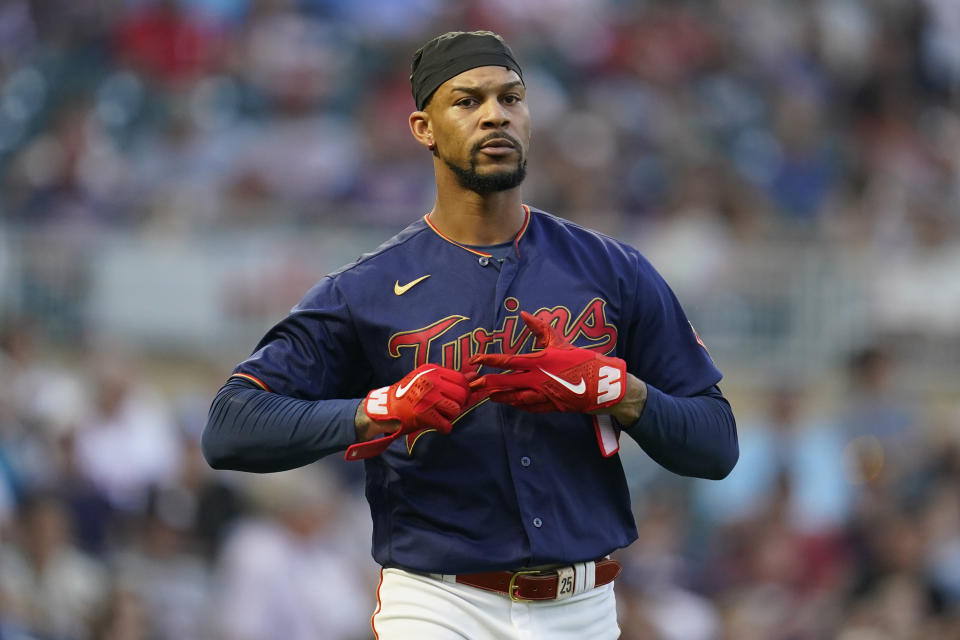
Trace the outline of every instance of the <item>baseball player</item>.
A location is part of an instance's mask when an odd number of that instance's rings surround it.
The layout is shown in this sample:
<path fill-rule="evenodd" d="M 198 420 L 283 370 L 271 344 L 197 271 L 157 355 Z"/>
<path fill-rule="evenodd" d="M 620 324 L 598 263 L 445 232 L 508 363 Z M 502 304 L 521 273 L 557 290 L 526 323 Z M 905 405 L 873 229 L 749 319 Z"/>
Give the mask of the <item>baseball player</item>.
<path fill-rule="evenodd" d="M 379 639 L 616 638 L 619 634 L 612 583 L 620 567 L 608 554 L 631 543 L 637 536 L 624 472 L 617 453 L 624 433 L 661 465 L 681 475 L 720 479 L 730 472 L 739 454 L 732 409 L 716 386 L 721 376 L 668 286 L 638 250 L 520 202 L 530 140 L 530 120 L 521 68 L 501 36 L 488 32 L 454 32 L 435 37 L 414 54 L 411 83 L 417 110 L 409 118 L 411 133 L 433 156 L 438 195 L 432 211 L 371 253 L 319 281 L 282 322 L 273 327 L 215 397 L 203 438 L 205 457 L 214 468 L 270 473 L 303 465 L 338 451 L 365 464 L 366 493 L 373 520 L 373 558 L 383 567 L 372 627 Z"/>

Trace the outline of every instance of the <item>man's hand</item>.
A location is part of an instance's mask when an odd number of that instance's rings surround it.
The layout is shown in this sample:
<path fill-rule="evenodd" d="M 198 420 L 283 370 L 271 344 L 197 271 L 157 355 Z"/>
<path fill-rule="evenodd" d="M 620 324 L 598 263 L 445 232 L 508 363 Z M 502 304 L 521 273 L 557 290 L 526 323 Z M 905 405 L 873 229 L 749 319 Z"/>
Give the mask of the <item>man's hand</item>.
<path fill-rule="evenodd" d="M 462 412 L 470 392 L 466 377 L 460 372 L 437 365 L 425 364 L 417 368 L 395 384 L 370 391 L 363 402 L 364 412 L 372 420 L 378 422 L 397 421 L 399 430 L 404 434 L 426 428 L 436 428 L 446 435 L 453 429 L 450 420 Z"/>
<path fill-rule="evenodd" d="M 508 373 L 484 375 L 470 383 L 471 390 L 488 394 L 493 401 L 507 403 L 529 412 L 594 412 L 614 406 L 623 399 L 628 383 L 625 361 L 619 358 L 604 356 L 592 351 L 576 347 L 567 342 L 560 333 L 546 322 L 526 312 L 520 312 L 524 321 L 545 348 L 537 352 L 518 355 L 492 354 L 476 354 L 469 363 L 514 370 Z"/>
<path fill-rule="evenodd" d="M 462 413 L 471 394 L 467 378 L 460 372 L 437 365 L 425 364 L 417 368 L 393 385 L 372 390 L 358 408 L 355 420 L 358 439 L 362 442 L 349 447 L 346 454 L 347 460 L 364 458 L 379 454 L 398 436 L 428 428 L 434 428 L 447 435 L 452 429 L 451 420 Z M 383 434 L 391 434 L 386 438 L 374 439 Z"/>

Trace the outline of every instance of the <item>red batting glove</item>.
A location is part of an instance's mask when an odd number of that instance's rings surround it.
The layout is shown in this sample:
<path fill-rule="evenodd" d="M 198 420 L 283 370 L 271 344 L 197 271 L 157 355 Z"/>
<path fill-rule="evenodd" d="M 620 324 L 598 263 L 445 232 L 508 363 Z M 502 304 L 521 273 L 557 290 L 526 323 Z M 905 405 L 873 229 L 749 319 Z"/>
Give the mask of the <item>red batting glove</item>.
<path fill-rule="evenodd" d="M 382 453 L 398 436 L 428 428 L 435 428 L 445 435 L 453 429 L 450 420 L 461 414 L 470 395 L 467 378 L 461 372 L 431 364 L 426 364 L 418 367 L 395 384 L 370 391 L 363 402 L 364 411 L 370 419 L 378 422 L 395 420 L 401 423 L 400 428 L 387 436 L 349 446 L 345 456 L 347 460 L 366 458 Z"/>
<path fill-rule="evenodd" d="M 541 351 L 518 355 L 494 354 L 477 354 L 470 359 L 471 365 L 485 365 L 514 371 L 501 374 L 487 374 L 469 383 L 473 392 L 487 392 L 492 400 L 509 404 L 530 412 L 576 412 L 585 413 L 617 404 L 624 396 L 626 389 L 626 362 L 620 358 L 604 356 L 589 350 L 573 346 L 550 324 L 526 312 L 521 312 L 522 319 L 539 340 L 547 346 Z"/>

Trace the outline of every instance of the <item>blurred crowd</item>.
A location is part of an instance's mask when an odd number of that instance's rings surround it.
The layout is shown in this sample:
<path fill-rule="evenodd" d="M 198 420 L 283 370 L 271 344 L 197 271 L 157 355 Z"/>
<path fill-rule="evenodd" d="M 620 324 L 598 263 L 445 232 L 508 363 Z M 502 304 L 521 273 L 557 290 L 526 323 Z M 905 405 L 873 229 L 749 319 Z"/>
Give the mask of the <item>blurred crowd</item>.
<path fill-rule="evenodd" d="M 685 219 L 740 238 L 801 231 L 853 246 L 876 244 L 886 249 L 937 245 L 960 234 L 960 11 L 952 0 L 716 0 L 712 1 L 610 0 L 461 1 L 419 0 L 9 0 L 0 7 L 0 164 L 3 180 L 2 219 L 30 225 L 117 225 L 127 228 L 200 232 L 232 225 L 315 224 L 343 218 L 399 226 L 429 209 L 433 196 L 431 164 L 409 135 L 406 119 L 413 108 L 408 82 L 410 54 L 427 39 L 448 29 L 486 27 L 504 34 L 523 64 L 535 129 L 525 198 L 533 204 L 621 232 L 648 223 Z M 420 151 L 424 162 L 409 162 Z"/>
<path fill-rule="evenodd" d="M 617 586 L 624 640 L 921 640 L 960 638 L 960 410 L 954 394 L 949 400 L 905 391 L 903 372 L 892 352 L 873 345 L 850 354 L 841 378 L 831 382 L 829 392 L 815 381 L 788 377 L 775 380 L 748 403 L 736 403 L 741 456 L 731 475 L 719 482 L 687 481 L 659 472 L 643 481 L 643 490 L 633 492 L 641 538 L 619 555 L 626 566 Z"/>
<path fill-rule="evenodd" d="M 534 128 L 525 201 L 638 244 L 685 300 L 714 300 L 711 312 L 731 311 L 730 290 L 748 302 L 756 281 L 723 280 L 741 247 L 786 241 L 875 256 L 862 280 L 876 289 L 861 345 L 831 359 L 842 366 L 819 377 L 770 375 L 735 408 L 741 428 L 741 461 L 722 483 L 683 480 L 656 469 L 631 442 L 624 447 L 641 536 L 619 556 L 626 567 L 616 586 L 624 640 L 919 640 L 960 637 L 960 406 L 903 378 L 898 351 L 870 338 L 879 331 L 917 333 L 960 345 L 960 18 L 956 0 L 473 0 L 8 0 L 0 3 L 0 305 L 5 302 L 4 228 L 22 232 L 24 296 L 84 291 L 91 235 L 110 231 L 189 238 L 194 243 L 226 230 L 315 229 L 346 223 L 396 229 L 430 209 L 434 195 L 430 157 L 409 136 L 409 60 L 418 45 L 446 30 L 488 28 L 505 35 L 524 68 Z M 187 392 L 170 393 L 150 365 L 153 354 L 99 338 L 69 306 L 20 300 L 22 309 L 49 314 L 22 318 L 0 307 L 0 640 L 308 640 L 367 640 L 378 576 L 369 554 L 369 523 L 358 467 L 333 458 L 299 471 L 259 476 L 210 471 L 197 448 L 208 404 L 229 369 Z M 776 290 L 791 264 L 758 264 Z"/>
<path fill-rule="evenodd" d="M 117 343 L 89 345 L 77 362 L 67 362 L 27 324 L 7 326 L 0 340 L 0 511 L 0 637 L 4 640 L 151 640 L 368 639 L 369 619 L 375 605 L 378 571 L 369 555 L 371 528 L 356 468 L 317 465 L 281 474 L 255 475 L 211 471 L 202 457 L 198 443 L 209 403 L 220 381 L 179 393 L 161 389 L 141 353 Z"/>
<path fill-rule="evenodd" d="M 414 109 L 408 81 L 411 53 L 427 39 L 449 29 L 490 28 L 508 38 L 524 68 L 534 128 L 525 200 L 639 246 L 685 298 L 746 285 L 728 267 L 748 249 L 778 241 L 814 247 L 825 256 L 862 257 L 853 271 L 877 331 L 949 339 L 960 354 L 960 158 L 960 12 L 954 0 L 530 0 L 88 0 L 8 0 L 0 4 L 0 232 L 24 234 L 25 253 L 10 267 L 0 254 L 0 289 L 5 265 L 26 282 L 15 305 L 29 312 L 38 309 L 62 336 L 86 320 L 77 311 L 103 231 L 174 238 L 193 248 L 232 230 L 301 233 L 343 224 L 384 230 L 383 238 L 429 210 L 435 197 L 430 157 L 410 136 L 406 117 Z"/>

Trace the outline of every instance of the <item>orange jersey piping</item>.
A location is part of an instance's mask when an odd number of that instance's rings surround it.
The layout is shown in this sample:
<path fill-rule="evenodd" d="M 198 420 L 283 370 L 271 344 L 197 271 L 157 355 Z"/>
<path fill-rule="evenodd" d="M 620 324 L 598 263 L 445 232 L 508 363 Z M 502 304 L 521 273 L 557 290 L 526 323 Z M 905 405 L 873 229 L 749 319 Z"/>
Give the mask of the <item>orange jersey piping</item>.
<path fill-rule="evenodd" d="M 428 213 L 424 217 L 426 224 L 439 236 L 448 242 L 457 246 L 469 252 L 479 256 L 490 258 L 492 254 L 474 249 L 468 246 L 462 244 L 443 234 L 431 221 Z M 518 248 L 518 243 L 520 239 L 524 234 L 528 228 L 531 215 L 528 205 L 522 205 L 525 213 L 525 218 L 521 228 L 514 239 L 514 246 Z"/>
<path fill-rule="evenodd" d="M 266 391 L 271 391 L 269 387 L 264 383 L 256 377 L 249 374 L 241 373 L 235 373 L 230 376 L 232 377 L 237 377 L 246 379 L 252 382 L 261 388 Z"/>

